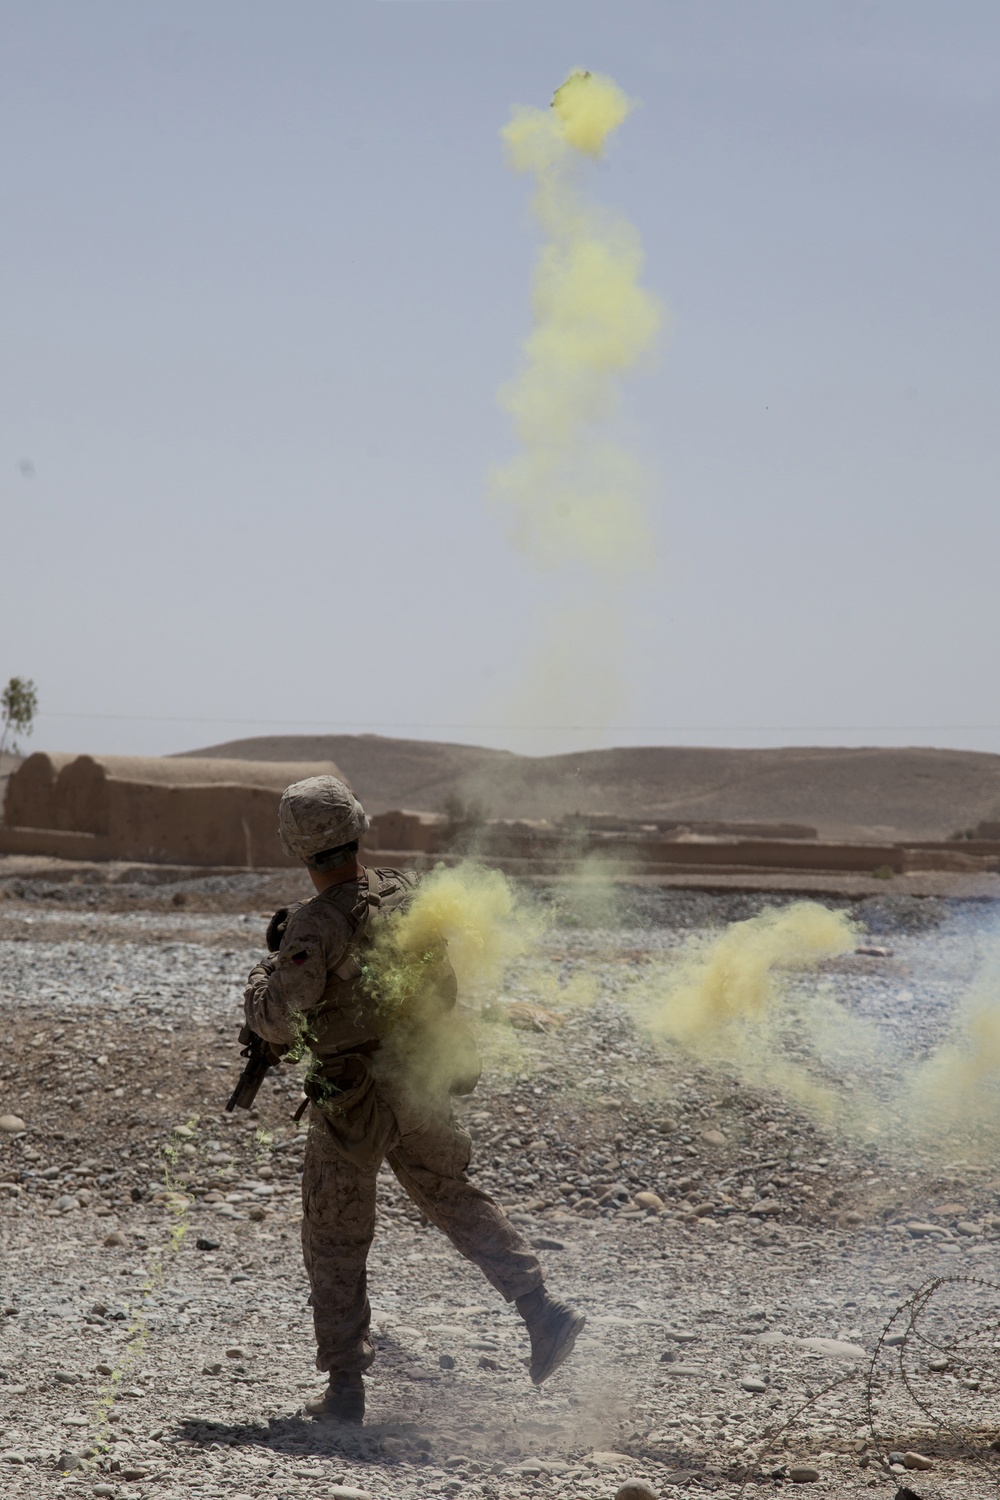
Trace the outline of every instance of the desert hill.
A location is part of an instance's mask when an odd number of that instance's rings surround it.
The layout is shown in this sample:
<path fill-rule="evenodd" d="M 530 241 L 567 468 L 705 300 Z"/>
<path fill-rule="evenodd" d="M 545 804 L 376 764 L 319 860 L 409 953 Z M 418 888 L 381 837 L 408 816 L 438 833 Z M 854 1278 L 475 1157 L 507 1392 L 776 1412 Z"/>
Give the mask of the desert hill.
<path fill-rule="evenodd" d="M 439 811 L 450 794 L 469 797 L 472 785 L 490 785 L 494 776 L 500 778 L 497 784 L 506 786 L 506 780 L 523 759 L 511 753 L 472 746 L 368 735 L 272 736 L 239 740 L 197 751 L 184 752 L 186 756 L 229 757 L 265 760 L 285 760 L 285 752 L 299 748 L 337 745 L 343 747 L 346 759 L 333 757 L 347 780 L 371 813 L 402 807 L 419 811 Z M 499 811 L 500 802 L 489 797 L 490 809 L 497 816 L 507 815 Z"/>
<path fill-rule="evenodd" d="M 680 819 L 807 823 L 828 838 L 941 838 L 1000 814 L 1000 754 L 918 748 L 833 748 L 725 749 L 686 747 L 630 747 L 537 757 L 466 745 L 362 735 L 252 737 L 186 752 L 198 756 L 282 761 L 334 759 L 372 813 L 397 807 L 440 811 L 449 795 L 484 804 L 493 817 L 551 817 L 577 812 Z"/>

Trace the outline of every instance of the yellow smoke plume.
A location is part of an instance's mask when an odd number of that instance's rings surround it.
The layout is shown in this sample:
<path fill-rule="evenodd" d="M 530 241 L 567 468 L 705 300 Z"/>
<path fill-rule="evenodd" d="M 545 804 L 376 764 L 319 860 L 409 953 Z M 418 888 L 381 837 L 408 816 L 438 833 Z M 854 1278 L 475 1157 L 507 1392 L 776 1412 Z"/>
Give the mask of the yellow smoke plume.
<path fill-rule="evenodd" d="M 909 1135 L 939 1148 L 946 1144 L 952 1152 L 960 1150 L 967 1159 L 994 1159 L 1000 1140 L 1000 1003 L 996 995 L 997 975 L 993 965 L 956 1018 L 950 1036 L 922 1063 L 910 1071 L 897 1103 L 897 1117 Z"/>
<path fill-rule="evenodd" d="M 530 950 L 539 932 L 538 919 L 528 915 L 503 872 L 466 863 L 453 868 L 439 867 L 422 880 L 414 899 L 397 926 L 396 941 L 404 956 L 419 953 L 441 940 L 447 943 L 449 955 L 462 994 L 498 984 L 507 965 Z"/>
<path fill-rule="evenodd" d="M 624 997 L 639 1021 L 657 1038 L 785 1098 L 839 1131 L 918 1158 L 960 1154 L 969 1160 L 992 1160 L 1000 1143 L 1000 1005 L 996 972 L 987 975 L 955 1018 L 950 1036 L 920 1063 L 898 1055 L 878 1025 L 855 1016 L 839 1003 L 821 977 L 807 987 L 787 981 L 853 949 L 858 935 L 851 918 L 809 901 L 732 924 L 720 936 L 671 965 L 654 962 Z"/>
<path fill-rule="evenodd" d="M 472 999 L 498 986 L 508 966 L 534 949 L 542 932 L 542 918 L 526 909 L 503 873 L 467 862 L 453 868 L 437 867 L 422 879 L 411 902 L 401 916 L 379 926 L 370 962 L 371 981 L 389 1008 L 402 1004 L 418 991 L 425 975 L 432 972 L 445 949 L 456 976 L 461 998 Z"/>
<path fill-rule="evenodd" d="M 952 1035 L 925 1060 L 915 1065 L 894 1055 L 878 1025 L 858 1018 L 838 1002 L 820 974 L 805 987 L 801 977 L 854 948 L 859 932 L 849 916 L 806 900 L 729 925 L 721 934 L 666 961 L 654 960 L 616 996 L 655 1039 L 757 1086 L 773 1091 L 838 1131 L 916 1155 L 952 1153 L 991 1159 L 1000 1143 L 1000 1011 L 995 974 L 987 977 L 955 1020 Z M 369 974 L 385 1005 L 402 1008 L 430 982 L 445 950 L 466 1003 L 490 999 L 515 975 L 518 991 L 557 1009 L 590 1007 L 604 994 L 595 969 L 585 968 L 566 985 L 545 950 L 551 917 L 521 897 L 503 873 L 467 862 L 453 868 L 439 867 L 423 878 L 406 912 L 378 928 Z M 613 887 L 600 861 L 585 862 L 557 893 L 557 905 L 572 925 L 574 911 L 587 927 L 606 909 L 613 922 Z M 445 1074 L 462 1063 L 462 1039 L 450 1024 L 400 1038 L 415 1076 Z M 495 1064 L 530 1066 L 514 1033 L 491 1026 L 479 1033 Z"/>
<path fill-rule="evenodd" d="M 986 975 L 955 1020 L 951 1036 L 920 1064 L 898 1057 L 877 1024 L 860 1019 L 838 1002 L 821 974 L 804 986 L 801 977 L 854 948 L 859 932 L 849 915 L 806 900 L 729 925 L 721 934 L 666 961 L 653 960 L 616 996 L 654 1039 L 783 1097 L 838 1131 L 918 1156 L 952 1154 L 992 1159 L 1000 1142 L 1000 1006 L 996 973 Z M 406 912 L 379 928 L 371 963 L 371 978 L 386 1004 L 403 1008 L 432 978 L 445 950 L 457 976 L 460 999 L 473 1003 L 492 998 L 515 975 L 518 989 L 543 1005 L 561 1009 L 593 1006 L 604 994 L 595 969 L 587 967 L 565 984 L 545 950 L 551 917 L 523 899 L 503 873 L 467 862 L 453 868 L 439 867 L 423 878 Z M 613 923 L 614 888 L 601 861 L 584 862 L 557 893 L 557 905 L 572 926 L 574 912 L 588 928 L 605 911 Z M 418 1072 L 449 1071 L 462 1045 L 446 1027 L 409 1041 L 408 1063 Z M 495 1063 L 531 1065 L 513 1034 L 491 1025 L 480 1034 Z"/>
<path fill-rule="evenodd" d="M 853 949 L 857 936 L 847 917 L 813 902 L 799 902 L 783 910 L 773 909 L 732 925 L 703 952 L 688 957 L 674 983 L 666 989 L 649 1016 L 650 1024 L 661 1034 L 694 1048 L 715 1046 L 719 1037 L 733 1028 L 766 1020 L 781 1000 L 780 970 L 792 968 L 800 970 Z"/>
<path fill-rule="evenodd" d="M 633 989 L 630 999 L 638 1018 L 658 1039 L 678 1045 L 701 1060 L 721 1064 L 752 1084 L 773 1089 L 831 1123 L 842 1114 L 847 1096 L 823 1082 L 791 1055 L 789 1029 L 795 1042 L 813 1038 L 829 1025 L 829 1000 L 818 991 L 805 1013 L 783 981 L 786 974 L 811 970 L 821 961 L 852 950 L 857 936 L 850 919 L 813 902 L 799 902 L 785 909 L 771 909 L 745 921 L 734 923 L 704 948 L 683 956 L 673 968 L 654 963 Z"/>
<path fill-rule="evenodd" d="M 535 176 L 533 211 L 546 237 L 536 266 L 533 289 L 533 328 L 524 345 L 525 364 L 517 378 L 501 390 L 500 401 L 512 418 L 523 451 L 493 476 L 493 497 L 511 510 L 515 544 L 533 559 L 548 567 L 579 561 L 603 574 L 615 574 L 647 564 L 652 540 L 641 464 L 600 428 L 618 409 L 620 379 L 652 349 L 662 320 L 660 304 L 638 284 L 644 256 L 633 226 L 603 211 L 580 191 L 576 179 L 582 159 L 600 157 L 609 135 L 623 122 L 633 105 L 611 79 L 577 71 L 558 89 L 548 111 L 519 106 L 502 133 L 513 169 Z"/>
<path fill-rule="evenodd" d="M 423 878 L 405 912 L 376 928 L 376 939 L 365 965 L 366 975 L 383 1013 L 394 1020 L 383 1047 L 382 1061 L 390 1066 L 403 1065 L 412 1085 L 433 1090 L 452 1086 L 456 1078 L 471 1083 L 479 1066 L 471 1032 L 452 1014 L 443 1013 L 433 999 L 442 976 L 442 957 L 447 956 L 457 979 L 459 999 L 467 1004 L 493 998 L 508 968 L 537 951 L 545 923 L 540 914 L 528 910 L 502 872 L 466 862 L 450 869 L 441 865 Z M 521 1047 L 510 1030 L 489 1026 L 476 1038 L 480 1052 L 485 1048 L 491 1066 L 509 1065 L 520 1059 Z"/>

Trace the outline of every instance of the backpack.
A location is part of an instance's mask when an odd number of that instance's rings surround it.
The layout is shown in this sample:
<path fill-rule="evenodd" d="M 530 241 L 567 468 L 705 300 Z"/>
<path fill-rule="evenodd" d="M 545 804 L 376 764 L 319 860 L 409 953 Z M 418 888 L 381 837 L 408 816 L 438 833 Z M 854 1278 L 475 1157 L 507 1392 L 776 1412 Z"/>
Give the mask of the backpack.
<path fill-rule="evenodd" d="M 427 971 L 427 984 L 402 1011 L 373 987 L 372 963 L 374 946 L 385 924 L 401 916 L 411 901 L 418 878 L 409 872 L 365 868 L 360 872 L 358 900 L 345 917 L 351 931 L 344 952 L 331 972 L 322 999 L 309 1014 L 310 1048 L 320 1058 L 383 1039 L 404 1020 L 413 1020 L 424 1008 L 437 1016 L 454 1008 L 458 986 L 444 950 L 440 962 Z"/>

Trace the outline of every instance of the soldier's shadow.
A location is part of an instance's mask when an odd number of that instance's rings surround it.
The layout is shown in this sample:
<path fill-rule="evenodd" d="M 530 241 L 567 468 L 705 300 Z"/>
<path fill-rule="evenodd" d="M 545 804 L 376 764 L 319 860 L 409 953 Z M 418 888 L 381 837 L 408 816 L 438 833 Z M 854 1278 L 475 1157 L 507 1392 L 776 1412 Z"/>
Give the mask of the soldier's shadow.
<path fill-rule="evenodd" d="M 291 1457 L 348 1459 L 357 1464 L 371 1463 L 386 1466 L 405 1460 L 409 1465 L 431 1464 L 434 1440 L 440 1436 L 433 1423 L 398 1417 L 368 1423 L 362 1428 L 325 1419 L 318 1421 L 294 1414 L 271 1419 L 269 1423 L 228 1424 L 191 1418 L 182 1419 L 176 1430 L 177 1439 L 189 1448 L 219 1447 Z M 661 1451 L 646 1456 L 675 1466 L 666 1477 L 668 1482 L 686 1486 L 698 1474 L 736 1483 L 745 1482 L 749 1473 L 738 1466 L 716 1468 L 705 1453 L 694 1455 L 666 1454 Z M 900 1491 L 901 1500 L 907 1500 L 912 1492 Z M 507 1458 L 511 1460 L 521 1452 L 519 1447 Z M 502 1455 L 499 1448 L 492 1453 L 494 1460 Z"/>
<path fill-rule="evenodd" d="M 294 1414 L 271 1419 L 268 1423 L 248 1423 L 232 1424 L 192 1418 L 181 1419 L 176 1430 L 176 1439 L 189 1447 L 209 1448 L 215 1445 L 235 1449 L 256 1449 L 284 1455 L 335 1455 L 361 1462 L 392 1462 L 383 1444 L 388 1437 L 410 1449 L 410 1461 L 420 1461 L 421 1453 L 430 1449 L 430 1444 L 425 1436 L 426 1426 L 403 1419 L 366 1422 L 364 1428 L 327 1419 L 317 1420 Z"/>

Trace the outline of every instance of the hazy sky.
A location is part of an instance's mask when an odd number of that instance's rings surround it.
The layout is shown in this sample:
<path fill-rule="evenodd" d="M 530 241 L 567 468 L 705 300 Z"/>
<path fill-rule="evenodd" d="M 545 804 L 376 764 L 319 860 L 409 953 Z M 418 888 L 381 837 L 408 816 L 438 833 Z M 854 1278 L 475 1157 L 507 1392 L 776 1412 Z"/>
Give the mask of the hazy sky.
<path fill-rule="evenodd" d="M 0 13 L 2 352 L 0 359 L 0 677 L 33 676 L 44 706 L 33 747 L 158 753 L 264 731 L 363 730 L 551 750 L 592 743 L 929 744 L 1000 750 L 995 652 L 1000 635 L 1000 298 L 1000 9 L 995 2 L 766 0 L 430 0 L 5 1 Z M 592 190 L 636 224 L 646 249 L 645 281 L 669 306 L 673 326 L 654 370 L 630 382 L 629 428 L 652 470 L 660 559 L 627 604 L 629 711 L 603 734 L 541 722 L 528 737 L 502 721 L 551 581 L 524 566 L 485 503 L 487 472 L 513 450 L 495 390 L 518 369 L 535 247 L 526 183 L 506 170 L 498 135 L 514 102 L 541 105 L 575 65 L 610 73 L 640 103 L 593 174 Z"/>

